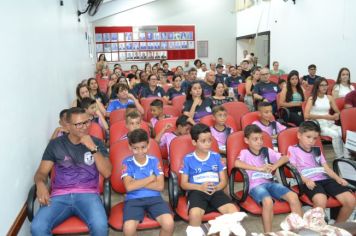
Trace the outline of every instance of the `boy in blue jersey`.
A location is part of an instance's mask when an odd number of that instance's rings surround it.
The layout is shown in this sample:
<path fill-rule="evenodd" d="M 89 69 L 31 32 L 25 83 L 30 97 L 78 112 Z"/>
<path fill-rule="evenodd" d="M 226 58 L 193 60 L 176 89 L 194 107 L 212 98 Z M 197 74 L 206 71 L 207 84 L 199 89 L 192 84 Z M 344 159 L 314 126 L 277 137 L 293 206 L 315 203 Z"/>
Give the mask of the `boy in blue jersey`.
<path fill-rule="evenodd" d="M 211 132 L 209 127 L 203 124 L 198 124 L 193 126 L 190 132 L 192 138 L 192 142 L 196 149 L 193 153 L 186 155 L 184 159 L 184 164 L 180 172 L 182 174 L 181 179 L 181 187 L 188 192 L 189 220 L 189 225 L 187 229 L 187 235 L 201 235 L 203 230 L 199 227 L 201 223 L 203 215 L 207 212 L 214 210 L 217 210 L 223 214 L 236 212 L 237 210 L 223 190 L 227 184 L 226 166 L 222 163 L 220 154 L 211 151 L 212 137 Z"/>
<path fill-rule="evenodd" d="M 130 149 L 133 153 L 133 155 L 125 159 L 122 164 L 122 178 L 127 192 L 125 200 L 123 216 L 124 223 L 123 228 L 124 235 L 128 236 L 133 235 L 137 235 L 136 230 L 138 225 L 143 219 L 146 212 L 153 219 L 160 223 L 161 227 L 160 235 L 172 235 L 174 228 L 174 221 L 167 203 L 163 200 L 160 193 L 164 188 L 164 179 L 163 172 L 161 168 L 159 160 L 153 156 L 147 155 L 149 140 L 148 136 L 145 130 L 141 129 L 136 129 L 128 134 L 128 138 Z"/>

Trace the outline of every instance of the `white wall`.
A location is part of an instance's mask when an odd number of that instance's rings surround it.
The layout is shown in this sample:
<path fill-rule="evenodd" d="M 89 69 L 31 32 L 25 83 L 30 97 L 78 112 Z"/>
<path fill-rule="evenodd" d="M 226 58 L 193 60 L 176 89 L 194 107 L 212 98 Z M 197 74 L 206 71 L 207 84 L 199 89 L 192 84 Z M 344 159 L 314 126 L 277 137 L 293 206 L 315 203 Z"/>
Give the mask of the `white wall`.
<path fill-rule="evenodd" d="M 218 57 L 223 57 L 225 62 L 236 63 L 236 57 L 235 53 L 236 49 L 236 25 L 235 13 L 232 12 L 234 8 L 234 1 L 228 0 L 159 0 L 152 3 L 130 10 L 93 22 L 93 26 L 133 26 L 156 25 L 196 25 L 196 40 L 209 40 L 209 57 L 201 60 L 207 63 L 216 62 Z M 169 66 L 182 65 L 184 61 L 172 61 Z M 121 63 L 126 70 L 132 63 Z M 141 66 L 145 63 L 133 63 Z"/>
<path fill-rule="evenodd" d="M 5 235 L 18 214 L 26 199 L 28 191 L 33 182 L 33 177 L 51 133 L 58 124 L 58 114 L 60 110 L 69 106 L 71 101 L 74 97 L 76 83 L 92 74 L 94 68 L 88 54 L 88 46 L 85 37 L 85 31 L 88 27 L 83 16 L 82 22 L 78 23 L 76 15 L 78 0 L 72 1 L 64 1 L 64 6 L 59 6 L 59 1 L 37 0 L 29 0 L 25 1 L 16 0 L 12 1 L 1 1 L 0 6 L 1 11 L 0 18 L 1 37 L 0 42 L 0 65 L 2 73 L 1 79 L 2 89 L 0 104 L 1 116 L 0 128 L 1 132 L 0 139 L 0 174 L 2 195 L 0 193 L 0 235 Z M 29 235 L 27 219 L 20 235 Z"/>
<path fill-rule="evenodd" d="M 356 15 L 353 13 L 356 8 L 356 1 L 350 0 L 342 0 L 338 1 L 328 0 L 297 0 L 295 6 L 291 1 L 285 2 L 281 0 L 272 0 L 269 2 L 262 2 L 255 6 L 244 11 L 237 13 L 236 35 L 237 37 L 264 31 L 271 31 L 271 61 L 276 60 L 280 61 L 280 67 L 288 71 L 296 69 L 302 74 L 306 74 L 308 65 L 313 63 L 317 65 L 317 73 L 328 78 L 336 78 L 339 69 L 344 66 L 350 68 L 352 76 L 351 80 L 356 82 L 356 77 L 352 75 L 356 73 L 356 65 L 353 61 L 356 50 L 355 42 L 356 40 Z"/>

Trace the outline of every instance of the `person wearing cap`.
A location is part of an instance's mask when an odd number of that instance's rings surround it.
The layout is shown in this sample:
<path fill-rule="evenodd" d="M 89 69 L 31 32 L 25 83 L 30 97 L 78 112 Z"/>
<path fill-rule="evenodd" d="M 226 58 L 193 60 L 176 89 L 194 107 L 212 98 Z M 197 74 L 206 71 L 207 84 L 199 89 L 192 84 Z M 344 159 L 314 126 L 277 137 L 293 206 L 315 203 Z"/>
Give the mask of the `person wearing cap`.
<path fill-rule="evenodd" d="M 215 76 L 216 76 L 216 81 L 221 81 L 219 82 L 225 83 L 226 79 L 227 79 L 228 75 L 223 73 L 224 67 L 222 64 L 217 64 L 216 68 L 216 72 L 217 72 Z"/>
<path fill-rule="evenodd" d="M 302 80 L 303 85 L 307 85 L 306 84 L 310 85 L 314 85 L 315 80 L 321 77 L 317 75 L 316 74 L 316 65 L 312 64 L 308 66 L 308 75 L 303 76 L 303 82 Z"/>

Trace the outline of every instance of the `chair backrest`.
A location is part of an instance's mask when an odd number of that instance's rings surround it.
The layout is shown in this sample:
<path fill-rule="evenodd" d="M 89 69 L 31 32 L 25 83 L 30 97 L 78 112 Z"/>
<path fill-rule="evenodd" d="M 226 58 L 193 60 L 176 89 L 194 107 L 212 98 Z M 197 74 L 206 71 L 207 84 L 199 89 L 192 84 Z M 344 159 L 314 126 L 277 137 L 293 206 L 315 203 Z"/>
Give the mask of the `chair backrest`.
<path fill-rule="evenodd" d="M 172 128 L 169 129 L 165 132 L 172 132 L 176 130 L 176 126 L 175 126 L 177 118 L 178 117 L 170 117 L 172 118 L 167 118 L 157 121 L 157 122 L 154 128 L 154 131 L 156 135 L 164 129 L 164 128 L 167 124 L 171 124 Z M 165 146 L 160 146 L 160 148 L 163 160 L 168 158 L 168 151 L 166 146 L 164 145 Z"/>
<path fill-rule="evenodd" d="M 183 107 L 186 100 L 186 96 L 184 95 L 179 95 L 181 96 L 177 96 L 172 99 L 172 106 L 176 108 L 177 110 L 181 112 L 183 111 Z"/>
<path fill-rule="evenodd" d="M 291 146 L 298 144 L 297 131 L 298 133 L 298 127 L 292 127 L 294 128 L 289 128 L 280 132 L 278 135 L 278 149 L 282 154 L 286 155 L 288 151 L 288 147 Z M 323 148 L 320 137 L 319 137 L 316 142 L 315 146 L 319 146 L 320 147 L 322 152 L 323 152 Z"/>
<path fill-rule="evenodd" d="M 174 107 L 170 105 L 164 105 L 163 108 L 163 112 L 165 115 L 169 115 L 173 117 L 177 117 L 181 115 L 181 112 L 179 111 Z M 147 121 L 150 121 L 153 116 L 152 115 L 151 111 L 149 110 L 147 114 Z"/>
<path fill-rule="evenodd" d="M 335 101 L 336 104 L 340 112 L 344 109 L 345 101 L 345 97 L 338 97 L 340 98 L 336 98 Z"/>
<path fill-rule="evenodd" d="M 126 109 L 119 109 L 112 111 L 110 114 L 110 125 L 114 124 L 115 122 L 125 120 L 125 117 Z"/>
<path fill-rule="evenodd" d="M 242 102 L 239 102 L 236 101 L 232 102 L 224 103 L 223 105 L 226 109 L 228 114 L 232 116 L 235 121 L 236 126 L 236 130 L 234 131 L 238 131 L 242 130 L 241 125 L 241 117 L 247 113 L 249 112 L 249 110 L 246 104 Z"/>
<path fill-rule="evenodd" d="M 342 136 L 344 143 L 346 140 L 346 130 L 348 130 L 356 132 L 356 122 L 351 118 L 356 117 L 356 108 L 349 108 L 341 111 L 341 116 L 340 114 L 342 132 Z"/>
<path fill-rule="evenodd" d="M 107 93 L 108 88 L 108 84 L 109 80 L 105 79 L 97 79 L 98 87 L 99 85 L 99 90 L 104 93 Z"/>
<path fill-rule="evenodd" d="M 196 149 L 195 148 L 192 143 L 192 140 L 190 135 L 182 135 L 184 136 L 179 136 L 173 139 L 170 145 L 169 156 L 170 154 L 170 169 L 176 174 L 177 174 L 179 182 L 177 183 L 180 183 L 180 176 L 179 171 L 181 168 L 183 164 L 183 160 L 186 155 L 194 151 Z M 212 146 L 211 150 L 216 151 L 214 152 L 219 152 L 219 149 L 217 141 L 213 138 Z"/>
<path fill-rule="evenodd" d="M 119 141 L 122 137 L 128 133 L 128 129 L 126 127 L 125 120 L 121 121 L 119 121 L 115 123 L 110 126 L 110 146 L 114 144 L 115 142 Z M 150 132 L 149 127 L 147 123 L 143 121 L 141 121 L 141 128 L 145 130 L 150 137 Z"/>
<path fill-rule="evenodd" d="M 102 128 L 98 123 L 94 122 L 92 122 L 89 127 L 89 135 L 93 136 L 103 141 L 105 140 L 104 130 Z"/>
<path fill-rule="evenodd" d="M 142 98 L 141 97 L 140 102 L 144 110 L 143 120 L 144 119 L 146 121 L 150 121 L 147 118 L 149 113 L 151 113 L 150 110 L 150 105 L 152 102 L 153 101 L 157 99 L 161 100 L 165 105 L 165 100 L 163 98 L 159 97 L 149 97 L 147 98 Z"/>
<path fill-rule="evenodd" d="M 162 87 L 165 92 L 166 94 L 168 90 L 170 90 L 168 89 L 172 87 L 172 85 L 168 83 L 166 85 L 165 83 Z"/>
<path fill-rule="evenodd" d="M 116 143 L 110 147 L 110 160 L 112 164 L 113 169 L 112 170 L 111 180 L 112 188 L 117 192 L 122 194 L 126 192 L 126 190 L 123 182 L 121 178 L 122 170 L 122 161 L 126 158 L 132 155 L 133 155 L 131 150 L 129 148 L 129 144 L 127 139 L 125 140 L 121 140 Z M 150 139 L 149 142 L 148 155 L 154 156 L 158 158 L 160 161 L 162 167 L 162 160 L 160 150 L 158 144 L 152 139 Z"/>
<path fill-rule="evenodd" d="M 246 94 L 246 83 L 240 83 L 239 85 L 238 83 L 237 91 L 238 89 L 238 93 L 240 96 L 240 101 L 242 101 L 243 103 L 244 99 L 244 98 Z"/>
<path fill-rule="evenodd" d="M 240 154 L 241 150 L 249 148 L 248 147 L 248 146 L 244 141 L 244 133 L 243 131 L 239 131 L 230 135 L 227 140 L 227 148 L 226 152 L 227 158 L 227 168 L 229 176 L 235 164 L 235 161 L 239 154 Z M 273 148 L 272 141 L 271 137 L 267 134 L 268 133 L 263 132 L 263 136 L 264 146 L 266 147 Z M 236 181 L 240 181 L 242 180 L 241 176 L 237 175 Z"/>
<path fill-rule="evenodd" d="M 335 84 L 336 83 L 334 79 L 327 79 L 328 85 L 328 87 L 327 94 L 330 95 L 332 94 L 332 91 Z"/>
<path fill-rule="evenodd" d="M 282 74 L 282 76 L 281 74 L 279 78 L 283 80 L 287 81 L 288 77 L 288 74 Z"/>
<path fill-rule="evenodd" d="M 270 75 L 269 77 L 269 81 L 274 83 L 277 84 L 278 84 L 279 78 L 279 76 L 277 75 Z"/>
<path fill-rule="evenodd" d="M 214 126 L 215 122 L 214 117 L 213 115 L 208 115 L 200 119 L 200 123 L 206 124 L 206 125 L 210 127 Z M 231 115 L 229 115 L 227 116 L 226 125 L 233 129 L 234 133 L 237 129 L 235 121 Z"/>

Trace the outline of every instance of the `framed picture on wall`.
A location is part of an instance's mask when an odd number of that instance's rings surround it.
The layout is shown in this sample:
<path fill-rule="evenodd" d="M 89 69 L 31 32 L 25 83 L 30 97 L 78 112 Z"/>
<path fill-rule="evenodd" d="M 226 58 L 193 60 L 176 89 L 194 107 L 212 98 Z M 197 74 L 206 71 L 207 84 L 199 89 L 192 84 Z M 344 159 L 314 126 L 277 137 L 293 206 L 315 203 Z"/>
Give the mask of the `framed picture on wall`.
<path fill-rule="evenodd" d="M 103 45 L 104 44 L 96 44 L 96 52 L 104 52 Z"/>
<path fill-rule="evenodd" d="M 111 43 L 111 50 L 114 51 L 118 51 L 118 43 Z"/>
<path fill-rule="evenodd" d="M 126 61 L 126 53 L 124 52 L 120 52 L 119 55 L 119 61 Z"/>
<path fill-rule="evenodd" d="M 126 48 L 125 43 L 119 43 L 119 50 L 121 51 L 126 50 Z"/>
<path fill-rule="evenodd" d="M 166 32 L 162 32 L 161 35 L 161 40 L 167 40 L 168 36 L 167 38 L 167 33 Z"/>
<path fill-rule="evenodd" d="M 168 38 L 169 40 L 173 40 L 174 38 L 174 33 L 173 32 L 169 32 L 168 34 Z"/>
<path fill-rule="evenodd" d="M 110 42 L 111 40 L 111 34 L 109 33 L 105 33 L 103 34 L 104 42 Z"/>
<path fill-rule="evenodd" d="M 159 51 L 155 51 L 154 54 L 154 59 L 160 59 L 160 52 Z"/>
<path fill-rule="evenodd" d="M 132 37 L 133 35 L 133 41 L 139 41 L 139 33 L 137 32 L 133 32 Z"/>
<path fill-rule="evenodd" d="M 135 60 L 139 60 L 140 58 L 140 54 L 137 50 L 135 53 L 134 51 L 133 58 Z"/>
<path fill-rule="evenodd" d="M 167 49 L 168 47 L 168 45 L 166 41 L 162 41 L 161 44 L 161 49 Z"/>
<path fill-rule="evenodd" d="M 95 38 L 96 42 L 103 42 L 102 34 L 101 33 L 97 33 L 96 35 L 95 33 Z"/>
<path fill-rule="evenodd" d="M 153 41 L 153 33 L 149 32 L 147 32 L 146 37 L 146 39 L 151 41 L 152 39 Z"/>
<path fill-rule="evenodd" d="M 189 40 L 193 40 L 193 32 L 187 32 L 186 35 L 186 39 Z"/>
<path fill-rule="evenodd" d="M 162 51 L 160 52 L 161 56 L 160 55 L 161 59 L 166 59 L 167 57 L 167 51 Z"/>
<path fill-rule="evenodd" d="M 104 52 L 111 52 L 111 44 L 109 43 L 105 43 L 104 46 Z"/>
<path fill-rule="evenodd" d="M 175 32 L 174 35 L 174 40 L 181 40 L 181 33 L 179 32 Z"/>
<path fill-rule="evenodd" d="M 183 49 L 187 49 L 188 48 L 188 44 L 187 41 L 181 41 L 181 48 Z"/>
<path fill-rule="evenodd" d="M 173 41 L 169 41 L 168 44 L 168 49 L 174 49 L 175 47 L 174 46 L 174 42 Z"/>
<path fill-rule="evenodd" d="M 144 59 L 143 60 L 147 59 L 147 52 L 143 51 L 142 53 L 141 51 L 140 58 L 140 59 Z"/>
<path fill-rule="evenodd" d="M 119 61 L 119 54 L 117 53 L 112 53 L 112 61 Z"/>
<path fill-rule="evenodd" d="M 118 41 L 122 41 L 120 42 L 125 41 L 125 37 L 124 33 L 119 33 L 118 36 Z"/>
<path fill-rule="evenodd" d="M 147 45 L 146 42 L 140 42 L 140 50 L 146 50 L 147 49 Z"/>
<path fill-rule="evenodd" d="M 112 61 L 112 58 L 111 53 L 105 53 L 105 57 L 107 61 Z"/>
<path fill-rule="evenodd" d="M 161 36 L 159 32 L 155 32 L 153 35 L 154 40 L 160 40 L 161 38 Z"/>
<path fill-rule="evenodd" d="M 132 43 L 126 43 L 126 50 L 132 50 Z"/>
<path fill-rule="evenodd" d="M 194 45 L 194 41 L 188 41 L 188 48 L 190 49 L 194 49 L 195 48 Z M 207 41 L 206 40 L 206 42 L 207 42 Z"/>
<path fill-rule="evenodd" d="M 132 52 L 127 52 L 126 55 L 126 60 L 132 60 L 133 59 L 133 55 Z"/>
<path fill-rule="evenodd" d="M 139 50 L 140 49 L 139 44 L 139 42 L 133 42 L 133 44 L 132 49 L 135 50 Z"/>
<path fill-rule="evenodd" d="M 111 41 L 113 42 L 117 42 L 118 40 L 118 33 L 111 33 Z"/>
<path fill-rule="evenodd" d="M 144 41 L 146 40 L 146 36 L 145 32 L 140 32 L 139 35 L 139 40 Z"/>
<path fill-rule="evenodd" d="M 197 54 L 198 58 L 208 57 L 208 41 L 197 41 Z M 192 42 L 194 43 L 194 41 L 189 41 Z"/>
<path fill-rule="evenodd" d="M 125 40 L 128 41 L 132 41 L 132 33 L 131 32 L 127 32 L 126 34 L 125 32 Z"/>

